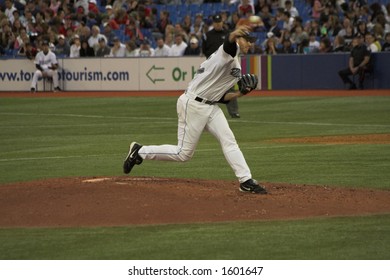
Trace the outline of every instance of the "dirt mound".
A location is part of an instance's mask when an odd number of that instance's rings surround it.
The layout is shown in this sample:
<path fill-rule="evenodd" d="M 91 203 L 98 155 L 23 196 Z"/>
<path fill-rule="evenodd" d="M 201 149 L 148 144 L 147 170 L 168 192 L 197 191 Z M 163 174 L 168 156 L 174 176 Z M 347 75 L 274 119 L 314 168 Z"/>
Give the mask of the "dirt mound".
<path fill-rule="evenodd" d="M 239 192 L 237 182 L 184 179 L 137 177 L 106 177 L 104 178 L 74 178 L 56 179 L 10 184 L 0 186 L 0 227 L 33 227 L 102 226 L 115 226 L 141 224 L 155 224 L 253 220 L 291 219 L 308 217 L 358 215 L 382 213 L 390 213 L 390 191 L 335 188 L 331 187 L 266 183 L 266 187 L 270 193 L 266 195 L 252 195 Z"/>

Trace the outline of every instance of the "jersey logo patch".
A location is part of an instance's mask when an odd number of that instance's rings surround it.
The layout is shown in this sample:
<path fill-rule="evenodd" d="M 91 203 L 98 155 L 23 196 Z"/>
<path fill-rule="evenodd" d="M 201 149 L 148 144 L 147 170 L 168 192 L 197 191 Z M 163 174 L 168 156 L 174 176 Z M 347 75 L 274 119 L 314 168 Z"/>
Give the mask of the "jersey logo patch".
<path fill-rule="evenodd" d="M 230 73 L 233 77 L 238 78 L 242 77 L 241 76 L 241 69 L 239 68 L 232 68 Z"/>
<path fill-rule="evenodd" d="M 197 74 L 202 74 L 204 72 L 205 68 L 203 67 L 197 70 Z"/>

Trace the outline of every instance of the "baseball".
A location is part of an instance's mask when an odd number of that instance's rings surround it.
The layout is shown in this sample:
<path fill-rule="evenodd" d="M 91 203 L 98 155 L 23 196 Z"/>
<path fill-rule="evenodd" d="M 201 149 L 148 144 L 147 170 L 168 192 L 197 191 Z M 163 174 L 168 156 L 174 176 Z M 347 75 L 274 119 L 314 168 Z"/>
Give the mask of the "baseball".
<path fill-rule="evenodd" d="M 262 20 L 261 19 L 260 17 L 256 15 L 253 15 L 249 17 L 249 21 L 252 23 L 258 23 Z"/>

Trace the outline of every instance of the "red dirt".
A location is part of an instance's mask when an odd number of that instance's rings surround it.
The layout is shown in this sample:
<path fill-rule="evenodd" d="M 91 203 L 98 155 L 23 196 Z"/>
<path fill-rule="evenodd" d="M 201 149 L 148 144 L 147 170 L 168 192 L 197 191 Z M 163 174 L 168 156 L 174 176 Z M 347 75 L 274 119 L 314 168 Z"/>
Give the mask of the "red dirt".
<path fill-rule="evenodd" d="M 152 178 L 142 177 L 124 177 L 51 179 L 39 181 L 0 185 L 0 227 L 45 227 L 114 226 L 148 224 L 190 223 L 255 220 L 292 219 L 311 217 L 362 215 L 385 213 L 390 213 L 390 191 L 336 188 L 323 186 L 295 185 L 270 183 L 264 183 L 270 194 L 264 195 L 254 195 L 239 192 L 237 182 L 187 179 Z"/>

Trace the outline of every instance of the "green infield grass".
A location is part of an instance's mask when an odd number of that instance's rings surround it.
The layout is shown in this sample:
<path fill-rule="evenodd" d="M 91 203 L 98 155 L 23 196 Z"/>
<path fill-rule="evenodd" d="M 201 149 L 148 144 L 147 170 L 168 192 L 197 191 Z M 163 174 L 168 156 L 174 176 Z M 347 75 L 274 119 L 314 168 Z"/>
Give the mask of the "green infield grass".
<path fill-rule="evenodd" d="M 299 221 L 267 222 L 108 228 L 58 229 L 0 229 L 0 259 L 124 259 L 128 258 L 155 259 L 239 259 L 243 258 L 290 259 L 389 259 L 389 215 L 368 217 L 313 219 Z M 130 141 L 137 141 L 143 144 L 176 144 L 176 97 L 82 98 L 60 98 L 1 98 L 0 103 L 0 184 L 48 178 L 80 176 L 122 176 L 122 162 L 128 151 Z M 277 143 L 272 139 L 328 136 L 390 134 L 390 97 L 255 97 L 247 96 L 239 100 L 241 119 L 228 119 L 255 178 L 262 182 L 308 184 L 390 190 L 390 153 L 389 144 L 358 143 L 353 144 Z M 186 163 L 174 163 L 145 161 L 131 173 L 135 176 L 147 176 L 235 180 L 234 175 L 224 158 L 219 145 L 213 137 L 205 133 L 201 139 L 193 159 Z"/>

